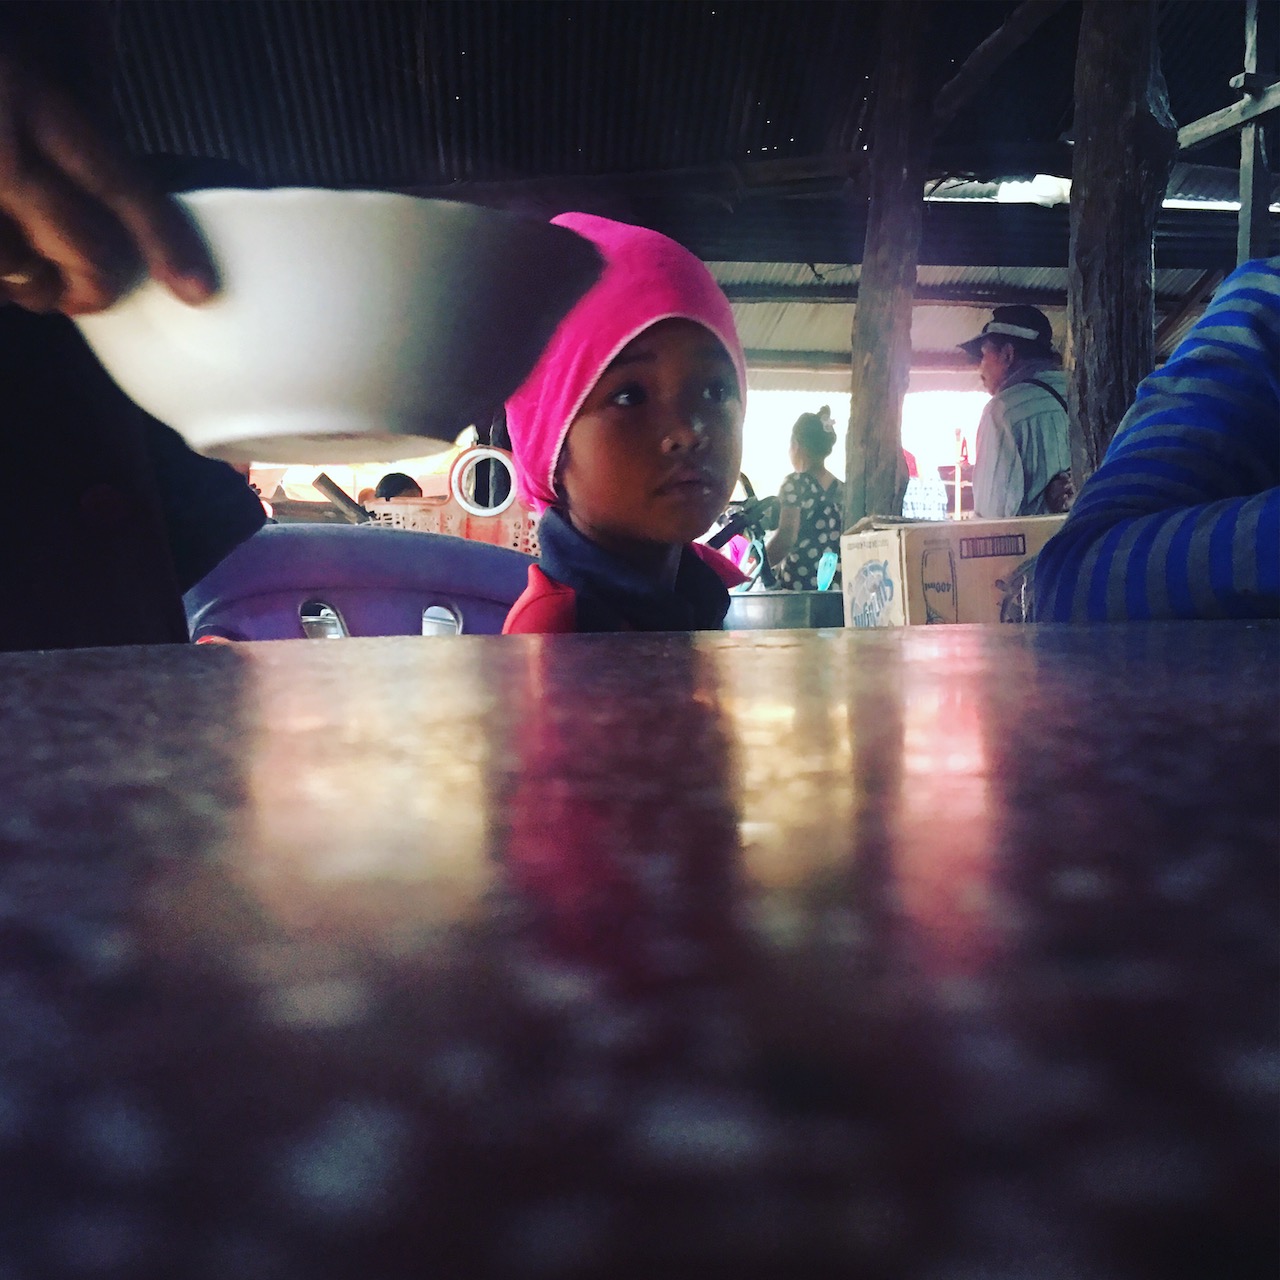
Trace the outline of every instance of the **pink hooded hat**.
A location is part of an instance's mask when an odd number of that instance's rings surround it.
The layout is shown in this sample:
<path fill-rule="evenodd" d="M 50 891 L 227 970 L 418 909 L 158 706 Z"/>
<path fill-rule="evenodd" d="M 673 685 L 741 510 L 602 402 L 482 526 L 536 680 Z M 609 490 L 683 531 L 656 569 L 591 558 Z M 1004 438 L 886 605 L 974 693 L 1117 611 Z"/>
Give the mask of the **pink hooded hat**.
<path fill-rule="evenodd" d="M 652 325 L 666 319 L 683 318 L 703 325 L 719 340 L 734 363 L 741 395 L 746 393 L 745 359 L 727 299 L 704 264 L 676 242 L 652 230 L 584 213 L 565 213 L 551 220 L 589 239 L 601 251 L 605 264 L 601 277 L 558 327 L 532 373 L 506 403 L 507 423 L 515 458 L 519 495 L 539 512 L 555 502 L 554 480 L 558 459 L 569 428 L 590 391 L 620 350 Z"/>

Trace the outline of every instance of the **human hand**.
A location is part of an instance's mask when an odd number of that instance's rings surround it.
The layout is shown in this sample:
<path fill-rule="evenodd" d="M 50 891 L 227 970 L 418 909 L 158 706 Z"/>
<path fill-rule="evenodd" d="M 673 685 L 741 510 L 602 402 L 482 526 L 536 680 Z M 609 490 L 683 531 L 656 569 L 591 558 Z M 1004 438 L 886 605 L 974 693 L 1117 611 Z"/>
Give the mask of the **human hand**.
<path fill-rule="evenodd" d="M 107 308 L 148 273 L 188 304 L 202 303 L 217 290 L 217 275 L 199 234 L 178 204 L 157 188 L 104 128 L 47 73 L 7 51 L 0 51 L 0 297 L 35 311 L 60 310 L 71 316 Z"/>

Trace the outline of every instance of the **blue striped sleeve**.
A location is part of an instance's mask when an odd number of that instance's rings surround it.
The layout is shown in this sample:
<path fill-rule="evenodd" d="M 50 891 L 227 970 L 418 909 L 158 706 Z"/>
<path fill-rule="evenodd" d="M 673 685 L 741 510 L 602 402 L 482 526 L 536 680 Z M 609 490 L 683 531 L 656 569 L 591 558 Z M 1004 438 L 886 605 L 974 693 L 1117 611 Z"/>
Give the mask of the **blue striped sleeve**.
<path fill-rule="evenodd" d="M 1036 616 L 1039 620 L 1084 621 L 1115 619 L 1280 616 L 1280 257 L 1245 264 L 1224 281 L 1207 310 L 1165 365 L 1144 380 L 1099 469 L 1084 486 L 1062 530 L 1040 553 L 1035 576 Z"/>

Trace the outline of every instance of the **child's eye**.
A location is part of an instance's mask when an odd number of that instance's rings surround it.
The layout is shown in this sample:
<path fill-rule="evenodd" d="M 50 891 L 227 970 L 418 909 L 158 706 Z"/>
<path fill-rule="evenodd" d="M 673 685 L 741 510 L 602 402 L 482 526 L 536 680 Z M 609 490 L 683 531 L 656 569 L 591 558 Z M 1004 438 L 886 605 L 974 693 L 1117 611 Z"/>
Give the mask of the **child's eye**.
<path fill-rule="evenodd" d="M 647 397 L 644 388 L 636 383 L 631 383 L 618 389 L 609 396 L 609 402 L 620 407 L 634 407 L 644 404 Z"/>
<path fill-rule="evenodd" d="M 735 398 L 737 393 L 735 382 L 726 378 L 716 378 L 708 382 L 703 391 L 703 397 L 717 404 L 723 404 Z"/>

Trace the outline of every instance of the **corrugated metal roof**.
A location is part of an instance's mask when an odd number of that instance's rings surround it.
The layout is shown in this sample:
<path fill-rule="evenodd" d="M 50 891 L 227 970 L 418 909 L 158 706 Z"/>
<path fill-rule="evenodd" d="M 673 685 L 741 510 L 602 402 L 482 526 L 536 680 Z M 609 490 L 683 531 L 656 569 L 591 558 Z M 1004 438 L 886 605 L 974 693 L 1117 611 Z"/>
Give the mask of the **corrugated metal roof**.
<path fill-rule="evenodd" d="M 632 217 L 668 231 L 706 257 L 776 261 L 859 259 L 865 204 L 856 194 L 856 176 L 875 79 L 880 4 L 806 0 L 696 0 L 596 3 L 496 0 L 488 4 L 412 0 L 113 0 L 119 59 L 115 93 L 130 140 L 142 151 L 215 156 L 239 162 L 265 182 L 426 189 L 547 211 L 576 206 Z M 1061 137 L 1069 126 L 1078 3 L 1069 3 L 1048 21 L 938 140 L 934 171 L 987 178 L 1059 171 L 1068 159 Z M 1180 114 L 1222 104 L 1225 82 L 1240 66 L 1242 0 L 1165 0 L 1160 24 L 1171 96 Z M 924 261 L 1046 266 L 1065 263 L 1067 221 L 1060 210 L 937 211 L 926 212 Z M 1018 2 L 933 4 L 924 73 L 939 85 Z M 1159 254 L 1166 265 L 1209 265 L 1232 251 L 1230 222 L 1195 222 L 1162 225 Z M 498 184 L 487 194 L 468 184 Z"/>
<path fill-rule="evenodd" d="M 1166 199 L 1213 201 L 1239 201 L 1239 166 L 1229 168 L 1180 162 L 1173 166 L 1166 192 Z M 1280 202 L 1280 174 L 1272 174 L 1272 204 Z M 1230 140 L 1238 159 L 1239 135 L 1232 135 Z"/>
<path fill-rule="evenodd" d="M 748 351 L 847 353 L 850 349 L 850 337 L 853 306 L 835 304 L 745 303 L 732 306 L 742 344 Z"/>
<path fill-rule="evenodd" d="M 726 0 L 652 0 L 648 3 L 428 3 L 412 0 L 254 0 L 245 3 L 118 0 L 119 99 L 135 142 L 149 150 L 195 151 L 240 161 L 272 182 L 394 186 L 546 175 L 633 172 L 855 149 L 875 43 L 876 7 L 835 3 L 739 4 Z"/>
<path fill-rule="evenodd" d="M 1238 201 L 1239 167 L 1224 167 L 1180 161 L 1173 166 L 1166 190 L 1166 199 L 1209 201 Z M 950 180 L 940 185 L 936 182 L 930 183 L 926 190 L 931 198 L 961 201 L 990 201 L 996 199 L 1000 183 Z M 1273 203 L 1280 201 L 1280 173 L 1272 181 Z"/>
<path fill-rule="evenodd" d="M 814 286 L 851 287 L 860 278 L 860 264 L 723 262 L 711 262 L 710 266 L 721 286 L 753 286 L 785 288 L 806 288 Z M 918 269 L 918 282 L 922 285 L 946 287 L 971 285 L 980 288 L 1007 287 L 1020 290 L 1051 289 L 1066 289 L 1066 268 L 1016 268 L 927 265 Z M 1160 273 L 1164 277 L 1196 276 L 1195 271 Z"/>
<path fill-rule="evenodd" d="M 1080 4 L 1065 4 L 1014 56 L 997 69 L 970 104 L 962 110 L 936 140 L 934 150 L 935 172 L 984 178 L 1019 177 L 1063 171 L 1070 161 L 1065 139 L 1072 121 L 1075 59 L 1081 8 Z M 983 22 L 993 31 L 1016 6 L 980 4 L 948 3 L 936 7 L 931 43 L 956 53 L 963 40 L 960 34 L 966 23 Z M 961 52 L 949 70 L 954 71 L 966 55 Z"/>
<path fill-rule="evenodd" d="M 806 288 L 807 266 L 793 265 L 785 273 L 771 267 L 757 272 L 768 281 L 751 280 L 756 264 L 716 263 L 711 266 L 718 279 L 733 288 L 763 283 L 779 291 L 772 301 L 734 301 L 733 310 L 743 343 L 755 364 L 768 364 L 773 357 L 812 356 L 814 364 L 839 363 L 850 358 L 850 339 L 855 305 L 850 302 L 796 300 L 785 297 L 787 287 Z M 912 315 L 912 344 L 918 362 L 925 366 L 955 360 L 957 344 L 973 336 L 985 321 L 987 308 L 998 303 L 1004 290 L 1019 300 L 1037 291 L 1060 296 L 1066 293 L 1066 272 L 1054 270 L 1023 271 L 936 267 L 920 269 L 920 285 L 973 290 L 975 295 L 987 295 L 984 303 L 967 305 L 933 305 L 917 302 Z M 1201 281 L 1203 273 L 1196 270 L 1157 271 L 1158 319 L 1179 310 L 1183 301 Z M 1038 303 L 1054 327 L 1055 344 L 1061 349 L 1066 333 L 1066 306 L 1043 299 Z M 1197 308 L 1163 338 L 1162 349 L 1171 350 L 1199 316 Z"/>
<path fill-rule="evenodd" d="M 917 274 L 920 284 L 954 287 L 971 286 L 987 289 L 1007 288 L 1013 290 L 1035 291 L 1040 290 L 1065 290 L 1067 273 L 1066 268 L 1004 268 L 933 266 L 921 266 Z"/>
<path fill-rule="evenodd" d="M 923 289 L 953 290 L 957 296 L 969 290 L 974 301 L 982 303 L 1001 294 L 1066 294 L 1068 273 L 1066 268 L 1028 268 L 927 265 L 918 268 L 917 283 Z M 781 300 L 789 290 L 804 291 L 827 287 L 836 295 L 842 290 L 851 290 L 860 277 L 860 265 L 787 263 L 711 262 L 710 267 L 718 282 L 730 292 L 754 289 L 776 292 Z M 1157 294 L 1171 306 L 1196 284 L 1202 273 L 1196 269 L 1160 269 L 1155 273 Z"/>
<path fill-rule="evenodd" d="M 811 354 L 847 361 L 850 354 L 850 334 L 855 307 L 851 304 L 802 304 L 780 303 L 734 303 L 733 310 L 742 342 L 756 363 L 767 362 L 769 354 Z M 912 344 L 918 359 L 924 363 L 958 361 L 956 345 L 976 335 L 986 317 L 974 308 L 916 305 L 912 317 Z M 1045 314 L 1050 318 L 1059 345 L 1065 330 L 1065 308 L 1045 307 Z"/>
<path fill-rule="evenodd" d="M 722 286 L 774 286 L 780 288 L 793 288 L 824 284 L 834 287 L 850 287 L 858 278 L 860 270 L 858 265 L 821 263 L 763 262 L 710 262 L 709 266 Z"/>

